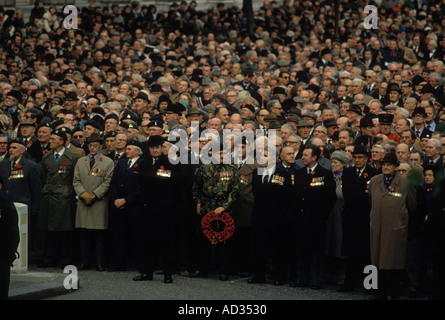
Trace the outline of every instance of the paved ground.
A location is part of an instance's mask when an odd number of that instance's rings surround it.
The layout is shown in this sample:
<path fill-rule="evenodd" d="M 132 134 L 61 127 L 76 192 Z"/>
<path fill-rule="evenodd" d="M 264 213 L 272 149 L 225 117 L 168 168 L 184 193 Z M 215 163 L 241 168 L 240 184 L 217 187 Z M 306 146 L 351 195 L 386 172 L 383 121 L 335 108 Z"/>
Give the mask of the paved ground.
<path fill-rule="evenodd" d="M 205 279 L 193 279 L 173 274 L 173 284 L 164 284 L 162 275 L 154 275 L 154 281 L 138 282 L 132 281 L 132 277 L 136 275 L 136 271 L 118 272 L 99 272 L 94 270 L 78 271 L 79 285 L 78 289 L 68 290 L 64 288 L 64 281 L 70 284 L 74 282 L 67 282 L 66 277 L 71 275 L 58 268 L 39 269 L 31 266 L 27 273 L 11 275 L 10 300 L 37 300 L 41 299 L 60 300 L 191 300 L 204 300 L 208 301 L 227 300 L 277 300 L 281 301 L 288 300 L 367 300 L 370 296 L 361 290 L 350 293 L 337 293 L 334 285 L 325 285 L 321 290 L 312 290 L 308 288 L 292 288 L 287 283 L 281 286 L 274 286 L 270 284 L 247 284 L 247 278 L 231 276 L 227 282 L 220 282 L 216 275 L 211 275 Z M 417 299 L 421 300 L 428 300 L 428 294 L 424 293 Z M 408 299 L 406 296 L 401 299 Z"/>

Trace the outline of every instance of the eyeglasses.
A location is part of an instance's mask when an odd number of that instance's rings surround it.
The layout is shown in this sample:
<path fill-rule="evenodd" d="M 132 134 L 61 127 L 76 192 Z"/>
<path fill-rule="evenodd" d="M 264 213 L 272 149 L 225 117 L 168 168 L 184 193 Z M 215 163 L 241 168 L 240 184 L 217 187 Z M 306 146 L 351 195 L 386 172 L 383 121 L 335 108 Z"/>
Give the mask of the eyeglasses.
<path fill-rule="evenodd" d="M 78 139 L 82 138 L 84 136 L 82 135 L 73 135 L 73 138 Z"/>
<path fill-rule="evenodd" d="M 397 172 L 401 173 L 405 173 L 409 171 L 406 169 L 398 169 Z"/>

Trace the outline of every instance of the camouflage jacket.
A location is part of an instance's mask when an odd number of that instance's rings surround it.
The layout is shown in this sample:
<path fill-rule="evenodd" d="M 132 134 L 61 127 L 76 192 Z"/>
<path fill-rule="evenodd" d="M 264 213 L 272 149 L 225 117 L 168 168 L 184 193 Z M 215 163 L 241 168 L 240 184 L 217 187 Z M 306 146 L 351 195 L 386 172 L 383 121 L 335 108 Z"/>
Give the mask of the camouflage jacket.
<path fill-rule="evenodd" d="M 229 164 L 211 164 L 202 165 L 196 173 L 193 188 L 192 190 L 195 203 L 201 203 L 201 213 L 205 214 L 219 207 L 224 207 L 229 214 L 233 205 L 237 200 L 240 194 L 240 182 L 237 168 L 233 165 Z"/>

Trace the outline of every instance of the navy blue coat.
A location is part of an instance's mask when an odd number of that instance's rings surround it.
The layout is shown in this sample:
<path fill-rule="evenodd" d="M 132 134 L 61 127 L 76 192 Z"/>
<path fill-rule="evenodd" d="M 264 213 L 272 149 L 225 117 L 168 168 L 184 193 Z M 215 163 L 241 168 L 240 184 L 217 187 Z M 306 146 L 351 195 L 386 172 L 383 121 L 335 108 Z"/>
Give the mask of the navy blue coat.
<path fill-rule="evenodd" d="M 11 170 L 11 161 L 9 158 L 0 162 L 0 176 L 3 181 L 3 185 L 0 190 L 0 194 L 5 198 L 12 201 L 27 204 L 29 207 L 29 213 L 38 213 L 40 209 L 41 190 L 42 190 L 40 175 L 40 171 L 39 171 L 36 163 L 32 161 L 22 157 L 14 170 Z"/>
<path fill-rule="evenodd" d="M 140 178 L 140 168 L 142 161 L 140 157 L 130 169 L 127 169 L 128 163 L 128 159 L 122 159 L 116 164 L 110 186 L 110 209 L 119 212 L 123 214 L 138 215 L 141 213 L 141 198 L 142 198 L 139 186 Z M 124 209 L 117 209 L 114 205 L 114 201 L 123 197 L 127 201 Z"/>

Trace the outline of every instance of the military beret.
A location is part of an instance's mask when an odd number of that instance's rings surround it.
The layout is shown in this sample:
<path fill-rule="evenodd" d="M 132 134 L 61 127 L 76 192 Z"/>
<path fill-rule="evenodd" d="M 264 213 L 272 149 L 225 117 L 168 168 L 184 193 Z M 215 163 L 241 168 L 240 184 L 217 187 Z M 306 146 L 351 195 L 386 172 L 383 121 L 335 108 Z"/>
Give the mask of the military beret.
<path fill-rule="evenodd" d="M 21 103 L 22 101 L 22 93 L 20 91 L 16 90 L 13 89 L 8 92 L 6 96 L 8 96 L 12 97 L 16 99 Z"/>
<path fill-rule="evenodd" d="M 91 126 L 100 131 L 102 130 L 102 127 L 101 126 L 97 121 L 93 120 L 88 120 L 86 121 L 84 126 L 86 127 L 87 126 Z"/>
<path fill-rule="evenodd" d="M 115 131 L 111 131 L 107 132 L 104 136 L 104 140 L 106 140 L 106 139 L 111 137 L 114 138 L 117 136 L 117 132 Z"/>
<path fill-rule="evenodd" d="M 140 141 L 133 139 L 129 140 L 128 140 L 126 144 L 126 146 L 128 146 L 132 145 L 137 147 L 141 149 L 142 149 L 142 143 Z M 151 137 L 150 138 L 151 140 Z"/>
<path fill-rule="evenodd" d="M 152 122 L 151 120 L 147 126 L 148 128 L 153 127 L 158 127 L 162 129 L 163 127 L 163 122 L 158 120 L 152 120 Z"/>
<path fill-rule="evenodd" d="M 66 133 L 60 130 L 55 130 L 52 134 L 59 136 L 63 141 L 66 141 L 67 140 L 67 136 Z"/>
<path fill-rule="evenodd" d="M 122 120 L 133 120 L 131 121 L 136 122 L 138 121 L 138 117 L 137 114 L 134 113 L 128 110 L 125 110 L 122 116 Z"/>
<path fill-rule="evenodd" d="M 67 134 L 72 135 L 72 131 L 67 127 L 62 127 L 56 130 L 59 130 Z"/>
<path fill-rule="evenodd" d="M 172 112 L 177 114 L 182 115 L 182 112 L 185 111 L 185 108 L 183 104 L 179 103 L 175 103 L 173 104 L 169 104 L 166 109 L 165 111 L 168 112 Z"/>
<path fill-rule="evenodd" d="M 25 146 L 25 144 L 23 140 L 18 139 L 14 139 L 10 141 L 9 140 L 9 145 L 11 145 L 13 143 L 17 143 L 22 145 Z"/>
<path fill-rule="evenodd" d="M 135 99 L 135 100 L 138 99 L 142 99 L 146 101 L 149 101 L 148 95 L 147 94 L 143 92 L 139 92 Z"/>
<path fill-rule="evenodd" d="M 248 109 L 253 113 L 255 113 L 255 107 L 250 104 L 245 104 L 247 105 L 243 105 L 242 104 L 241 109 L 243 108 L 247 108 Z"/>
<path fill-rule="evenodd" d="M 41 123 L 37 126 L 36 130 L 38 130 L 42 127 L 47 127 L 51 129 L 51 127 L 49 123 L 47 122 L 43 122 Z"/>
<path fill-rule="evenodd" d="M 115 113 L 111 113 L 109 114 L 105 117 L 105 121 L 109 119 L 113 119 L 117 121 L 118 122 L 119 122 L 119 118 L 118 115 L 115 114 Z"/>
<path fill-rule="evenodd" d="M 127 129 L 133 129 L 138 130 L 139 128 L 139 127 L 136 123 L 132 122 L 131 122 L 129 123 L 128 124 Z"/>

